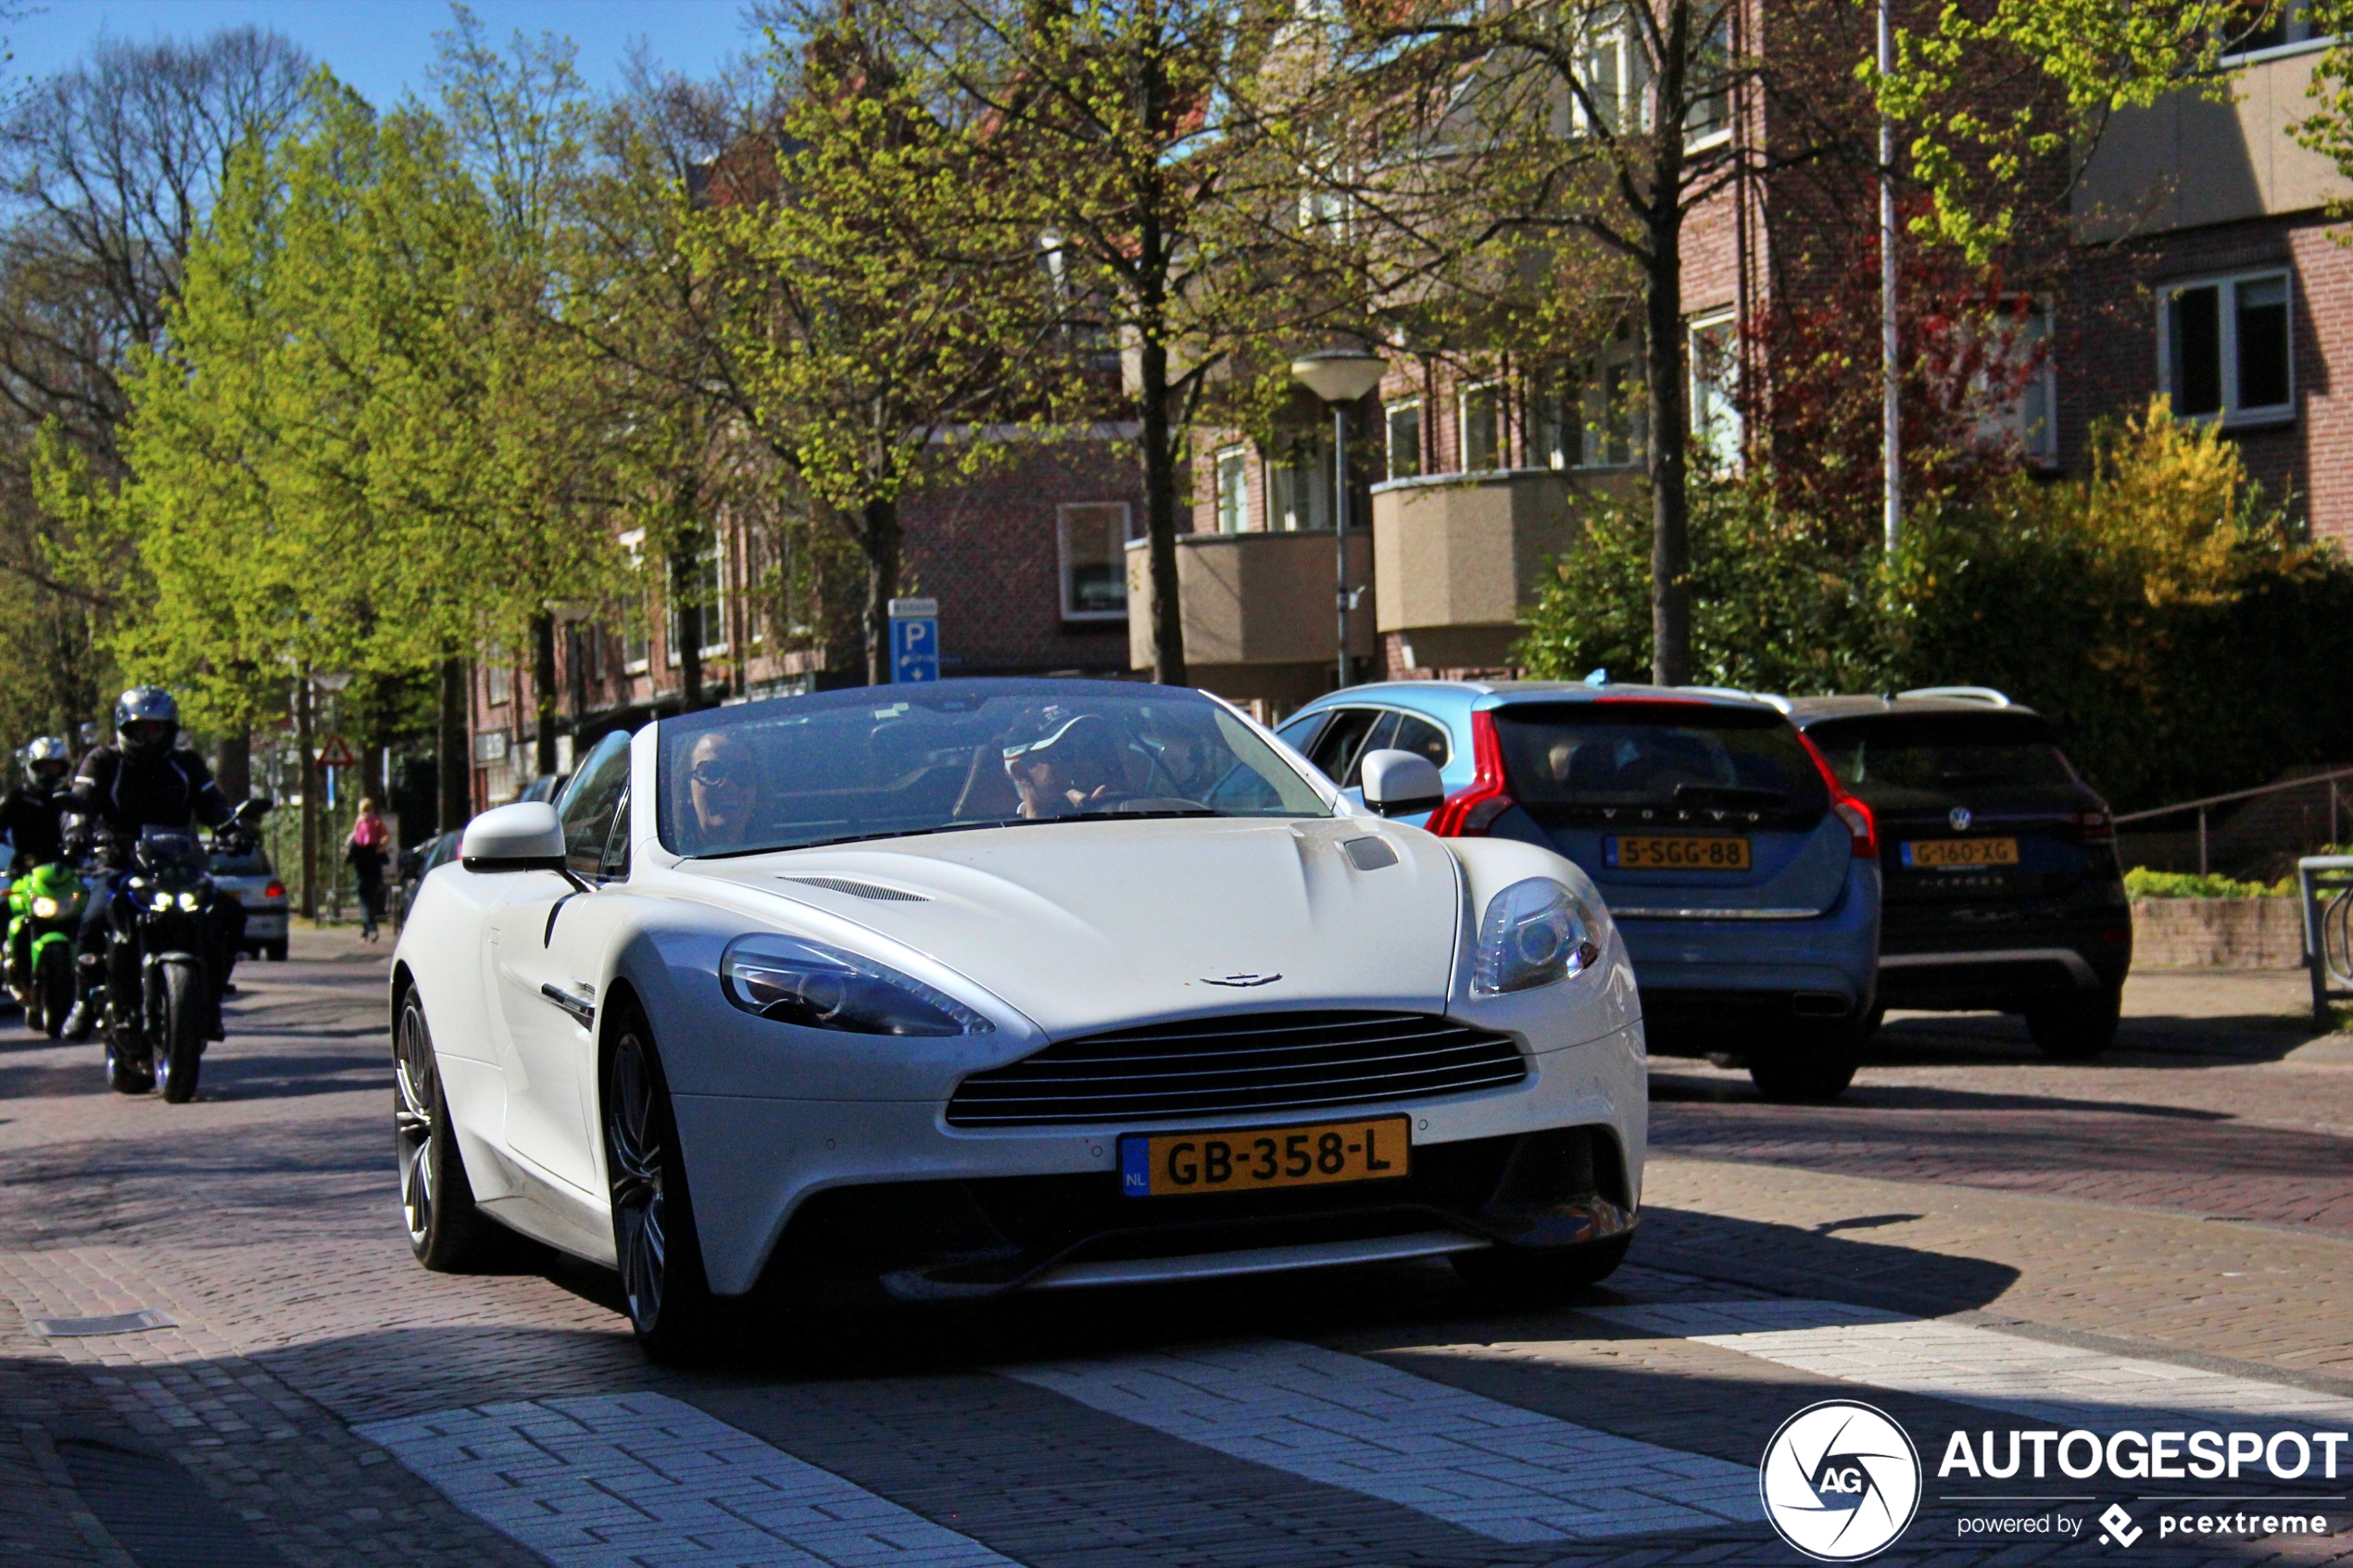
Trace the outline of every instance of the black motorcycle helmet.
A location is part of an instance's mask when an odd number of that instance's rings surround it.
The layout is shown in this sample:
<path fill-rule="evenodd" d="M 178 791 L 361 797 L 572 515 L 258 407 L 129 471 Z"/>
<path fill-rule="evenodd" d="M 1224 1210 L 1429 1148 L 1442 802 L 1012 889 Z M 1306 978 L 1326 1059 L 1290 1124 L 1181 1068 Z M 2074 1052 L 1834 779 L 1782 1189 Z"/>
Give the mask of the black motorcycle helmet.
<path fill-rule="evenodd" d="M 29 743 L 22 754 L 22 760 L 28 779 L 35 788 L 44 792 L 54 792 L 64 784 L 71 769 L 71 758 L 65 739 L 57 736 L 42 736 Z"/>
<path fill-rule="evenodd" d="M 115 705 L 113 717 L 120 748 L 126 758 L 143 762 L 159 759 L 170 751 L 179 731 L 179 714 L 175 699 L 159 686 L 143 685 L 123 691 Z"/>

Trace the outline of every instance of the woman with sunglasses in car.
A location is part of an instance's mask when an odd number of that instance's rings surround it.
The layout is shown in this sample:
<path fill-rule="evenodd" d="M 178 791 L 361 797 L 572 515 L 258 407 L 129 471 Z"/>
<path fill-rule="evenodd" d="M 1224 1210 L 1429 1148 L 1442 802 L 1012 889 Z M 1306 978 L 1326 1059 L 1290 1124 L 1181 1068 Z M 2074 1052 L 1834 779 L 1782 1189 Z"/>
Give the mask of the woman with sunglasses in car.
<path fill-rule="evenodd" d="M 688 790 L 698 850 L 706 851 L 741 845 L 745 840 L 757 796 L 753 764 L 743 747 L 724 731 L 713 730 L 698 737 L 689 756 Z"/>

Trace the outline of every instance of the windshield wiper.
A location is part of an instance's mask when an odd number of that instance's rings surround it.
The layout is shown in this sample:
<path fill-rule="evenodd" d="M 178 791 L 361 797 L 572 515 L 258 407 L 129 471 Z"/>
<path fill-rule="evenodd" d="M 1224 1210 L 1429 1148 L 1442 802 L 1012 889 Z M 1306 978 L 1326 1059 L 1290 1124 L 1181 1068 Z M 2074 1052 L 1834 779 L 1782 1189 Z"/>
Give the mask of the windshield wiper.
<path fill-rule="evenodd" d="M 1038 825 L 1046 823 L 1097 820 L 1136 821 L 1199 817 L 1225 817 L 1232 814 L 1203 805 L 1193 805 L 1182 808 L 1171 807 L 1143 810 L 1130 810 L 1115 809 L 1095 809 L 1035 819 L 1018 819 L 1013 825 Z"/>

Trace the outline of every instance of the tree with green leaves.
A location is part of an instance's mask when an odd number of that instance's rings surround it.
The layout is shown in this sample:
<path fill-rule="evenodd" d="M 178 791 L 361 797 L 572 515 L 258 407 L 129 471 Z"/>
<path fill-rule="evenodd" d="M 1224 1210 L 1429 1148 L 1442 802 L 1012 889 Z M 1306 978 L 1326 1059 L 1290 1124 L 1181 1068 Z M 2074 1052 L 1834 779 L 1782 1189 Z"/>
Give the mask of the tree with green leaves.
<path fill-rule="evenodd" d="M 862 626 L 867 680 L 887 681 L 887 607 L 902 578 L 902 502 L 920 486 L 975 470 L 1004 451 L 982 432 L 990 422 L 1043 425 L 1045 370 L 1059 353 L 1048 270 L 1033 233 L 971 220 L 996 172 L 978 154 L 987 133 L 975 117 L 952 118 L 959 100 L 917 54 L 897 47 L 879 17 L 850 6 L 829 18 L 808 17 L 796 69 L 778 82 L 787 94 L 770 156 L 749 150 L 718 165 L 687 245 L 698 266 L 726 295 L 719 339 L 753 428 L 814 514 L 856 546 L 864 567 Z"/>

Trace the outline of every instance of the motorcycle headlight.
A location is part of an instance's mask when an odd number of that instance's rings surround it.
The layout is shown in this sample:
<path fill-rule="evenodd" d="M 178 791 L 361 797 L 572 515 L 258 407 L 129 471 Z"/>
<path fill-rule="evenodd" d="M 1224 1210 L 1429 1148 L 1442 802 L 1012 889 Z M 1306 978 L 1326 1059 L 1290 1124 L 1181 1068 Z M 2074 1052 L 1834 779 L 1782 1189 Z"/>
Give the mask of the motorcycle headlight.
<path fill-rule="evenodd" d="M 177 897 L 179 907 L 183 910 L 193 912 L 199 908 L 201 901 L 199 896 L 192 891 L 180 893 Z"/>
<path fill-rule="evenodd" d="M 172 904 L 172 895 L 168 892 L 158 891 L 152 895 L 151 908 L 158 911 L 170 909 Z"/>
<path fill-rule="evenodd" d="M 59 913 L 59 906 L 57 900 L 48 896 L 41 896 L 33 898 L 31 902 L 31 911 L 36 918 L 46 920 L 55 918 Z"/>
<path fill-rule="evenodd" d="M 1583 972 L 1599 958 L 1598 922 L 1592 910 L 1564 885 L 1548 878 L 1532 878 L 1512 884 L 1495 895 L 1485 910 L 1473 975 L 1474 992 L 1498 994 L 1546 985 Z"/>
<path fill-rule="evenodd" d="M 723 990 L 735 1007 L 768 1019 L 824 1029 L 878 1035 L 944 1036 L 994 1033 L 993 1023 L 931 986 L 868 959 L 817 942 L 765 934 L 731 942 L 719 965 Z"/>

